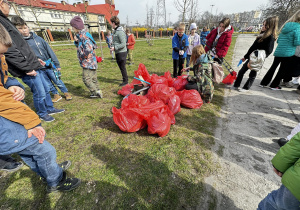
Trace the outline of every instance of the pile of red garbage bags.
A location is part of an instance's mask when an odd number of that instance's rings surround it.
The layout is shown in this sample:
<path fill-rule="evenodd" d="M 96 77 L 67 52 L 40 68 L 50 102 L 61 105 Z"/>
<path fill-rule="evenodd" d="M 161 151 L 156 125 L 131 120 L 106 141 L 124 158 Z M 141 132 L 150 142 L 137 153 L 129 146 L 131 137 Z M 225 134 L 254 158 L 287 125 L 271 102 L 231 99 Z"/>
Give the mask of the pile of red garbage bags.
<path fill-rule="evenodd" d="M 185 90 L 185 86 L 187 83 L 186 76 L 180 76 L 176 79 L 173 79 L 169 71 L 164 74 L 164 76 L 159 76 L 155 74 L 150 75 L 144 65 L 140 63 L 138 70 L 134 72 L 136 77 L 142 76 L 145 81 L 151 83 L 150 88 L 145 96 L 140 96 L 132 94 L 130 94 L 133 88 L 134 84 L 140 84 L 141 82 L 137 80 L 133 80 L 131 84 L 126 85 L 122 89 L 118 91 L 118 94 L 125 96 L 129 94 L 129 96 L 122 101 L 120 110 L 114 107 L 112 109 L 114 121 L 123 132 L 135 132 L 147 127 L 149 134 L 157 134 L 162 137 L 168 134 L 171 124 L 175 124 L 175 116 L 181 109 L 180 105 L 194 109 L 202 107 L 203 102 L 200 95 L 197 90 Z"/>

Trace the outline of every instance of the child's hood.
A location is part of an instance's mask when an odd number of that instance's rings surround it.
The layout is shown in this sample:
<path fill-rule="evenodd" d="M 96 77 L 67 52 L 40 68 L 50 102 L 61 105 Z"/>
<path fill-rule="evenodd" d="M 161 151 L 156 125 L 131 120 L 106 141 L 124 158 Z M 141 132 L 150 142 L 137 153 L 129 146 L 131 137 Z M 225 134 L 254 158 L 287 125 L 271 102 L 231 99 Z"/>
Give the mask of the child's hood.
<path fill-rule="evenodd" d="M 38 38 L 38 35 L 32 32 L 29 32 L 29 36 L 28 37 L 24 37 L 25 40 L 34 39 Z"/>
<path fill-rule="evenodd" d="M 203 54 L 198 58 L 201 63 L 208 63 L 209 62 L 207 54 Z"/>

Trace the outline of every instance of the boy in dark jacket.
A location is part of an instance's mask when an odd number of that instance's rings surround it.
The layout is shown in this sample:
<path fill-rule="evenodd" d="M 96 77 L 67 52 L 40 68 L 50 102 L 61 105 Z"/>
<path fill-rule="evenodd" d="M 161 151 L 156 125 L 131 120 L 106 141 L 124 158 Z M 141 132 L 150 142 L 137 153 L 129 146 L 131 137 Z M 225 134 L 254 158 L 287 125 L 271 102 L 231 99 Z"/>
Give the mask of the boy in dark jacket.
<path fill-rule="evenodd" d="M 44 61 L 51 59 L 55 65 L 55 66 L 59 72 L 61 70 L 59 61 L 53 51 L 45 40 L 38 36 L 34 33 L 33 32 L 29 32 L 29 28 L 26 23 L 22 18 L 18 16 L 14 16 L 11 21 L 16 27 L 23 36 L 24 38 L 27 42 L 38 58 Z M 54 71 L 53 67 L 49 66 L 45 66 L 40 70 L 43 75 L 47 83 L 50 90 L 54 95 L 52 102 L 57 102 L 62 99 L 57 90 L 54 86 L 53 83 L 64 93 L 66 100 L 71 100 L 72 96 L 68 93 L 68 90 L 65 85 L 61 79 L 56 77 Z"/>
<path fill-rule="evenodd" d="M 7 17 L 8 17 L 10 8 L 9 2 L 5 0 L 0 0 L 0 22 L 7 30 L 12 40 L 12 45 L 5 54 L 8 67 L 8 71 L 14 76 L 21 78 L 24 83 L 28 85 L 31 89 L 33 96 L 34 105 L 38 114 L 40 118 L 47 122 L 51 122 L 55 119 L 50 115 L 62 112 L 64 112 L 64 109 L 55 109 L 51 100 L 48 88 L 44 79 L 37 70 L 43 68 L 40 62 L 36 56 L 22 36 L 16 28 Z"/>
<path fill-rule="evenodd" d="M 185 29 L 185 25 L 184 24 L 180 24 L 178 32 L 175 34 L 172 40 L 172 46 L 173 50 L 172 54 L 173 62 L 173 76 L 174 78 L 182 74 L 182 70 L 184 66 L 184 61 L 187 56 L 187 54 L 186 52 L 188 48 L 189 44 L 188 40 L 188 36 L 184 33 Z M 179 68 L 178 72 L 177 73 L 178 66 Z"/>

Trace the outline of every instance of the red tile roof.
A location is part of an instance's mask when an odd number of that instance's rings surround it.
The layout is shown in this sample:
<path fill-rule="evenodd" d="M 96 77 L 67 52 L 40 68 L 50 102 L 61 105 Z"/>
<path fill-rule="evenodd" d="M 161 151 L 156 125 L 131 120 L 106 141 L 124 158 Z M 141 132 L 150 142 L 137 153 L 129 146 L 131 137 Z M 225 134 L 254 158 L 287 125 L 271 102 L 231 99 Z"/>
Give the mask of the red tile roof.
<path fill-rule="evenodd" d="M 55 2 L 39 0 L 8 0 L 8 1 L 16 3 L 18 5 L 23 5 L 44 8 L 63 11 L 75 12 L 80 13 L 84 13 L 86 12 L 84 3 L 77 4 L 76 7 L 71 4 L 65 4 Z M 96 5 L 88 5 L 87 9 L 88 13 L 99 14 L 104 15 L 107 21 L 110 23 L 110 18 L 113 16 L 117 16 L 119 12 L 119 10 L 115 10 L 115 5 L 103 4 L 100 4 Z"/>

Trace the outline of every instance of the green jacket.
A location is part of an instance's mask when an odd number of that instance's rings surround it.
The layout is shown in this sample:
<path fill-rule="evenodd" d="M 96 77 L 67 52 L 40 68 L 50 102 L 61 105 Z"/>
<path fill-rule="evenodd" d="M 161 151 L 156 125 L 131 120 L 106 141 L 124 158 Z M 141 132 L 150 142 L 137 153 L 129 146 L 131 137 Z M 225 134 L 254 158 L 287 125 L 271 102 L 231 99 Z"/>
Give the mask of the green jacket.
<path fill-rule="evenodd" d="M 279 171 L 283 173 L 282 180 L 281 180 L 283 185 L 290 190 L 290 191 L 300 202 L 300 132 L 299 132 L 286 144 L 282 147 L 280 149 L 275 156 L 271 161 L 274 167 Z"/>
<path fill-rule="evenodd" d="M 122 26 L 118 26 L 114 31 L 112 35 L 113 35 L 113 41 L 112 46 L 114 47 L 115 51 L 116 54 L 124 52 L 127 52 L 126 42 L 127 42 L 126 34 Z"/>
<path fill-rule="evenodd" d="M 296 48 L 299 44 L 300 46 L 300 23 L 294 22 L 289 22 L 287 23 L 286 23 L 281 32 L 279 36 L 277 41 L 278 45 L 274 53 L 274 56 L 279 57 L 290 57 L 294 55 L 296 50 Z"/>

